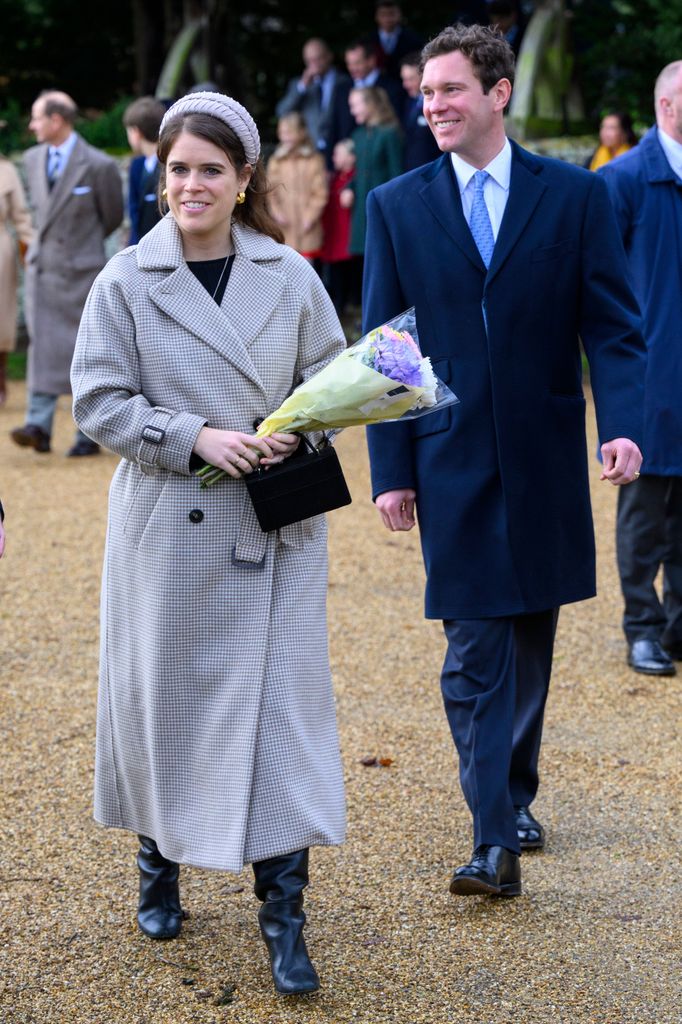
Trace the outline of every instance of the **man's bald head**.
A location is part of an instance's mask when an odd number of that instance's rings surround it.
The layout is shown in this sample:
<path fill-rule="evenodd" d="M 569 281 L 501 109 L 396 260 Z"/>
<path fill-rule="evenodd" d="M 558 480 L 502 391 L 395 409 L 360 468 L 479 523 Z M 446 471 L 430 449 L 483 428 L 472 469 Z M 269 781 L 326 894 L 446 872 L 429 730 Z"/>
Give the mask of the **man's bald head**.
<path fill-rule="evenodd" d="M 659 128 L 682 145 L 682 59 L 669 64 L 663 68 L 657 79 L 654 92 L 656 119 Z"/>
<path fill-rule="evenodd" d="M 55 90 L 46 90 L 38 96 L 32 107 L 29 129 L 34 133 L 38 142 L 53 145 L 61 145 L 71 133 L 78 113 L 77 106 L 71 97 L 64 92 Z"/>
<path fill-rule="evenodd" d="M 42 101 L 44 112 L 48 115 L 58 114 L 65 121 L 72 126 L 76 120 L 78 112 L 77 106 L 73 99 L 65 92 L 53 90 L 41 92 L 38 100 Z"/>

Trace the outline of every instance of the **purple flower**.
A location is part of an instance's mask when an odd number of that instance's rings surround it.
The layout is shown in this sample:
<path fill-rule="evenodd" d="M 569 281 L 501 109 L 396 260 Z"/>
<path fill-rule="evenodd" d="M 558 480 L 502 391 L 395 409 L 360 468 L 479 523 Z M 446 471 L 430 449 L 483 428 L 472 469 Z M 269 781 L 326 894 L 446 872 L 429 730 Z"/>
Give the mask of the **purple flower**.
<path fill-rule="evenodd" d="M 374 359 L 374 369 L 392 379 L 404 384 L 414 386 L 421 386 L 422 381 L 421 370 L 421 357 L 418 349 L 414 342 L 398 332 L 383 327 L 378 333 L 377 337 L 372 340 L 375 348 Z"/>

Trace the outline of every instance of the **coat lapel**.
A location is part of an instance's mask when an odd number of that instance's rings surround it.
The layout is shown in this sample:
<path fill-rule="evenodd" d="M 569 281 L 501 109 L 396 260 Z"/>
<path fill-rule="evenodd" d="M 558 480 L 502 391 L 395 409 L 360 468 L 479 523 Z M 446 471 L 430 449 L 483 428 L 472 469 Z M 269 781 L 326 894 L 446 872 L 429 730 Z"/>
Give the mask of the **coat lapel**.
<path fill-rule="evenodd" d="M 512 165 L 509 195 L 488 271 L 487 283 L 497 274 L 512 251 L 519 237 L 522 233 L 547 187 L 539 177 L 542 166 L 541 162 L 512 142 Z"/>
<path fill-rule="evenodd" d="M 438 161 L 429 165 L 423 175 L 424 183 L 419 190 L 419 195 L 442 228 L 455 242 L 469 260 L 485 274 L 485 267 L 463 213 L 461 200 L 449 154 L 444 154 Z"/>
<path fill-rule="evenodd" d="M 42 232 L 51 224 L 67 201 L 72 190 L 79 182 L 88 167 L 88 162 L 86 158 L 85 144 L 79 136 L 65 167 L 50 192 L 47 182 L 47 147 L 43 166 L 44 188 L 46 196 L 45 211 L 45 216 L 42 226 Z"/>
<path fill-rule="evenodd" d="M 276 271 L 282 254 L 277 242 L 234 224 L 232 234 L 235 250 L 235 258 L 221 307 L 207 299 L 206 291 L 189 269 L 184 259 L 180 234 L 172 217 L 168 215 L 138 244 L 138 263 L 142 269 L 165 269 L 173 271 L 150 289 L 150 298 L 163 311 L 226 358 L 248 378 L 264 391 L 263 383 L 248 351 L 280 300 L 284 289 L 284 277 Z"/>

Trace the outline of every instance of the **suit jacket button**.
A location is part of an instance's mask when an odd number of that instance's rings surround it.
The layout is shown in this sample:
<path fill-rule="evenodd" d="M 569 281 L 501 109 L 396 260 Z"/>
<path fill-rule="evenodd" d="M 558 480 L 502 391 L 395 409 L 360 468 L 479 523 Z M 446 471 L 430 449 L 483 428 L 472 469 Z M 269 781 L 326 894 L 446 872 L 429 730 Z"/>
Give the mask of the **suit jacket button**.
<path fill-rule="evenodd" d="M 199 523 L 204 519 L 204 514 L 202 510 L 198 509 L 194 509 L 189 512 L 188 519 L 193 523 Z"/>

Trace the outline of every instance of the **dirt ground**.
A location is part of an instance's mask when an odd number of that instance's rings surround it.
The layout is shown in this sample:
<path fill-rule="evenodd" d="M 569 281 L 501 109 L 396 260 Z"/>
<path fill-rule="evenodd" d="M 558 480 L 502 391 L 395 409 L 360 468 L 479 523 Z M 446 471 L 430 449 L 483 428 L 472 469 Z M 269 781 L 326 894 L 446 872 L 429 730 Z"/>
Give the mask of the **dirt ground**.
<path fill-rule="evenodd" d="M 591 466 L 599 555 L 599 598 L 562 609 L 541 763 L 542 785 L 534 809 L 549 830 L 546 852 L 523 856 L 524 895 L 520 899 L 456 898 L 447 893 L 451 871 L 470 856 L 471 836 L 438 687 L 444 647 L 440 625 L 422 618 L 423 576 L 417 535 L 386 534 L 368 497 L 368 474 L 363 430 L 350 430 L 337 441 L 354 504 L 330 515 L 330 637 L 348 794 L 349 834 L 344 848 L 312 851 L 312 882 L 306 901 L 309 947 L 322 979 L 322 992 L 310 997 L 275 997 L 258 928 L 250 871 L 238 876 L 183 869 L 183 900 L 191 914 L 178 941 L 159 945 L 142 937 L 135 924 L 135 837 L 95 825 L 91 808 L 98 645 L 98 600 L 108 484 L 117 460 L 110 454 L 80 461 L 63 457 L 73 438 L 68 400 L 61 400 L 52 454 L 41 455 L 12 446 L 7 431 L 23 421 L 23 385 L 13 382 L 8 404 L 0 409 L 0 494 L 7 510 L 8 551 L 0 563 L 1 822 L 0 853 L 0 1021 L 4 1024 L 288 1024 L 418 1024 L 559 1024 L 669 1024 L 680 1021 L 680 680 L 640 676 L 627 669 L 613 547 L 615 488 L 599 482 L 596 460 Z M 360 762 L 370 756 L 393 760 L 389 767 L 367 767 Z"/>

